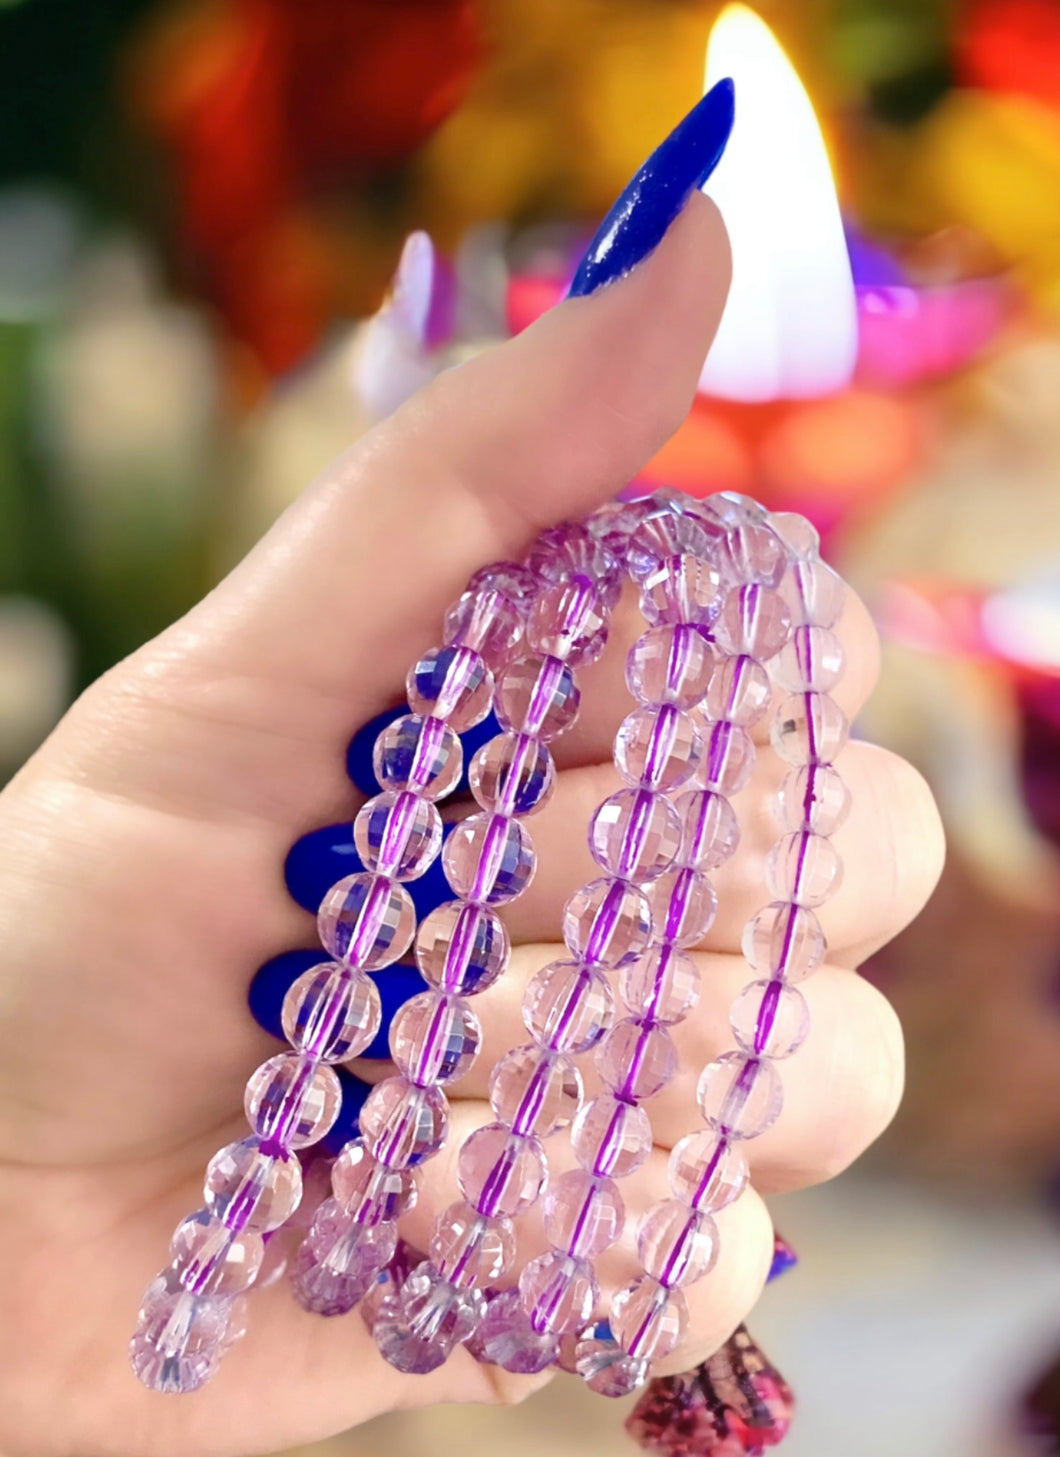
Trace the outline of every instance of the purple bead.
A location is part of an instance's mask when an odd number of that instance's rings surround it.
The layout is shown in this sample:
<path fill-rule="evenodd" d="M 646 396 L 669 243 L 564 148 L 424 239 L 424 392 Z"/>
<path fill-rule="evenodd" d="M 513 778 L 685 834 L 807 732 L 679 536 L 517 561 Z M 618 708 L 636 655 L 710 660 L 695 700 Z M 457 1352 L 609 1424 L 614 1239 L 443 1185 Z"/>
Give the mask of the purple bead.
<path fill-rule="evenodd" d="M 610 1321 L 617 1342 L 634 1358 L 660 1360 L 671 1354 L 679 1343 L 687 1326 L 687 1308 L 683 1295 L 677 1289 L 668 1289 L 646 1274 L 617 1293 L 611 1302 Z"/>
<path fill-rule="evenodd" d="M 510 953 L 510 943 L 507 932 L 497 915 L 485 907 L 452 900 L 423 919 L 416 937 L 416 960 L 424 979 L 441 990 L 473 996 L 494 984 L 506 968 Z"/>
<path fill-rule="evenodd" d="M 320 1206 L 296 1257 L 291 1278 L 295 1296 L 304 1309 L 325 1316 L 342 1315 L 353 1309 L 370 1287 L 379 1272 L 392 1258 L 396 1243 L 396 1226 L 387 1223 L 360 1225 L 344 1212 L 336 1200 L 330 1199 Z"/>
<path fill-rule="evenodd" d="M 610 1029 L 595 1051 L 595 1066 L 602 1080 L 615 1094 L 628 1101 L 643 1101 L 655 1095 L 673 1079 L 677 1067 L 676 1051 L 667 1030 L 659 1024 L 632 1019 L 623 1019 Z"/>
<path fill-rule="evenodd" d="M 756 759 L 755 745 L 745 729 L 734 723 L 721 721 L 708 725 L 704 733 L 704 746 L 698 780 L 707 788 L 729 797 L 739 792 L 749 781 Z"/>
<path fill-rule="evenodd" d="M 793 512 L 772 512 L 769 518 L 771 527 L 784 544 L 786 550 L 793 561 L 816 560 L 820 550 L 820 539 L 818 531 L 805 517 Z M 901 282 L 903 277 L 899 275 L 890 281 Z"/>
<path fill-rule="evenodd" d="M 715 659 L 714 649 L 697 627 L 684 624 L 652 626 L 631 648 L 627 658 L 626 679 L 630 692 L 642 705 L 669 703 L 680 709 L 690 708 L 702 702 L 710 683 Z"/>
<path fill-rule="evenodd" d="M 407 1374 L 426 1374 L 445 1363 L 455 1346 L 472 1334 L 485 1313 L 485 1299 L 481 1292 L 471 1288 L 460 1288 L 445 1280 L 429 1261 L 425 1261 L 410 1273 L 400 1290 L 383 1301 L 374 1324 L 374 1336 L 381 1355 L 395 1368 Z"/>
<path fill-rule="evenodd" d="M 823 961 L 826 949 L 826 942 L 816 915 L 808 908 L 785 901 L 776 901 L 766 907 L 750 920 L 744 932 L 742 946 L 744 957 L 760 976 L 795 983 L 805 980 Z"/>
<path fill-rule="evenodd" d="M 469 776 L 471 792 L 478 804 L 491 813 L 508 816 L 524 816 L 542 809 L 551 796 L 555 781 L 555 769 L 552 757 L 546 746 L 531 735 L 505 733 L 497 736 L 477 751 L 471 762 Z"/>
<path fill-rule="evenodd" d="M 570 666 L 554 656 L 533 655 L 519 660 L 508 667 L 502 675 L 497 686 L 495 714 L 503 729 L 532 736 L 549 743 L 569 728 L 577 718 L 580 702 L 580 695 Z"/>
<path fill-rule="evenodd" d="M 735 1050 L 721 1055 L 705 1068 L 699 1080 L 697 1096 L 705 1121 L 728 1140 L 752 1139 L 763 1134 L 778 1120 L 783 1104 L 783 1091 L 779 1076 L 769 1060 Z"/>
<path fill-rule="evenodd" d="M 695 1007 L 699 996 L 699 971 L 691 957 L 674 945 L 659 945 L 651 948 L 637 960 L 622 969 L 620 986 L 623 1001 L 633 1014 L 656 1023 L 671 1024 L 679 1022 Z"/>
<path fill-rule="evenodd" d="M 617 1185 L 611 1178 L 594 1176 L 585 1170 L 578 1169 L 567 1172 L 551 1184 L 545 1203 L 545 1222 L 549 1240 L 556 1249 L 581 1258 L 590 1258 L 603 1252 L 621 1237 L 625 1219 L 625 1207 Z"/>
<path fill-rule="evenodd" d="M 622 569 L 613 553 L 582 524 L 565 523 L 541 533 L 527 557 L 527 565 L 542 582 L 553 585 L 579 576 L 596 585 L 608 607 L 614 607 L 620 594 L 623 577 Z"/>
<path fill-rule="evenodd" d="M 652 932 L 651 910 L 647 895 L 624 880 L 600 879 L 583 886 L 571 896 L 564 909 L 563 924 L 564 940 L 573 954 L 586 962 L 607 967 L 618 967 L 640 955 L 649 943 Z"/>
<path fill-rule="evenodd" d="M 136 1331 L 130 1344 L 130 1359 L 134 1371 L 143 1384 L 156 1391 L 166 1393 L 190 1392 L 199 1388 L 213 1375 L 218 1361 L 229 1343 L 229 1331 L 233 1302 L 231 1297 L 194 1295 L 179 1288 L 171 1292 L 163 1280 L 157 1280 L 147 1291 Z"/>
<path fill-rule="evenodd" d="M 367 1099 L 360 1115 L 360 1126 L 365 1145 L 374 1158 L 391 1168 L 398 1169 L 416 1165 L 436 1155 L 444 1144 L 448 1133 L 449 1119 L 448 1102 L 440 1088 L 419 1088 L 403 1077 L 392 1077 L 377 1085 Z"/>
<path fill-rule="evenodd" d="M 811 764 L 831 764 L 838 756 L 849 736 L 849 724 L 843 711 L 829 695 L 817 693 L 805 693 L 790 697 L 778 705 L 771 730 L 771 738 L 774 749 L 781 758 L 796 766 Z"/>
<path fill-rule="evenodd" d="M 804 624 L 794 627 L 788 642 L 772 662 L 769 669 L 779 686 L 792 693 L 800 693 L 809 691 L 828 692 L 840 681 L 844 666 L 844 651 L 840 639 L 828 628 L 813 625 Z"/>
<path fill-rule="evenodd" d="M 278 1228 L 287 1221 L 300 1202 L 302 1190 L 301 1168 L 296 1156 L 273 1146 L 264 1149 L 260 1138 L 250 1137 L 228 1145 L 217 1152 L 207 1166 L 204 1188 L 205 1204 L 210 1211 L 235 1232 L 249 1231 L 261 1233 Z"/>
<path fill-rule="evenodd" d="M 527 640 L 534 652 L 555 657 L 574 666 L 584 666 L 598 660 L 606 645 L 608 625 L 607 606 L 588 578 L 578 576 L 544 588 L 532 607 L 527 627 Z"/>
<path fill-rule="evenodd" d="M 264 1245 L 261 1235 L 247 1231 L 236 1234 L 208 1210 L 199 1210 L 185 1218 L 173 1234 L 170 1247 L 174 1268 L 184 1289 L 195 1295 L 238 1294 L 254 1284 L 264 1256 Z"/>
<path fill-rule="evenodd" d="M 524 826 L 517 820 L 501 815 L 484 813 L 471 816 L 458 824 L 448 837 L 443 854 L 443 864 L 446 876 L 455 894 L 472 901 L 493 904 L 503 904 L 518 897 L 530 885 L 536 866 L 536 857 L 531 840 Z"/>
<path fill-rule="evenodd" d="M 581 1167 L 598 1176 L 625 1178 L 645 1162 L 652 1150 L 652 1132 L 647 1113 L 642 1107 L 617 1098 L 608 1092 L 593 1098 L 581 1108 L 572 1125 L 571 1145 Z"/>
<path fill-rule="evenodd" d="M 575 1369 L 589 1387 L 598 1394 L 611 1398 L 620 1398 L 630 1395 L 646 1383 L 650 1374 L 650 1363 L 648 1359 L 630 1357 L 615 1340 L 608 1321 L 598 1321 L 584 1329 L 577 1340 L 575 1355 Z"/>
<path fill-rule="evenodd" d="M 753 726 L 764 714 L 769 704 L 771 693 L 770 677 L 763 665 L 754 658 L 743 654 L 721 658 L 716 664 L 704 702 L 707 718 L 714 720 L 724 719 L 746 728 Z"/>
<path fill-rule="evenodd" d="M 525 1025 L 540 1046 L 551 1051 L 575 1054 L 587 1051 L 598 1042 L 610 1024 L 613 1015 L 614 1001 L 609 984 L 599 971 L 577 963 L 557 962 L 545 967 L 532 978 L 524 997 L 522 1012 Z"/>
<path fill-rule="evenodd" d="M 476 571 L 469 580 L 468 591 L 474 593 L 491 590 L 499 591 L 516 604 L 525 617 L 539 588 L 539 581 L 527 567 L 513 562 L 503 561 L 491 564 Z"/>
<path fill-rule="evenodd" d="M 797 988 L 783 982 L 762 980 L 748 983 L 732 1003 L 730 1022 L 738 1045 L 745 1053 L 775 1060 L 788 1058 L 803 1044 L 810 1030 L 809 1012 L 804 998 Z"/>
<path fill-rule="evenodd" d="M 436 806 L 429 800 L 408 791 L 388 791 L 369 800 L 358 813 L 354 825 L 354 842 L 366 869 L 399 881 L 413 880 L 422 875 L 438 854 L 442 841 L 442 821 Z"/>
<path fill-rule="evenodd" d="M 842 881 L 843 865 L 831 839 L 806 831 L 797 831 L 782 838 L 771 850 L 766 863 L 766 879 L 771 893 L 778 899 L 811 908 L 819 907 L 839 890 Z"/>
<path fill-rule="evenodd" d="M 702 741 L 692 717 L 670 705 L 637 708 L 624 719 L 616 736 L 614 753 L 615 765 L 624 780 L 635 787 L 672 791 L 689 782 L 698 770 L 703 750 Z"/>
<path fill-rule="evenodd" d="M 546 1052 L 531 1043 L 514 1049 L 501 1058 L 492 1071 L 489 1084 L 490 1103 L 499 1121 L 508 1125 L 514 1133 L 545 1138 L 569 1124 L 580 1105 L 582 1090 L 581 1075 L 571 1059 L 563 1054 Z"/>
<path fill-rule="evenodd" d="M 649 577 L 672 557 L 689 557 L 706 560 L 712 556 L 718 537 L 702 520 L 694 516 L 681 513 L 665 506 L 646 517 L 630 536 L 627 549 L 627 564 L 632 575 L 639 581 Z"/>
<path fill-rule="evenodd" d="M 588 1260 L 553 1250 L 527 1264 L 520 1274 L 519 1289 L 532 1326 L 537 1331 L 559 1335 L 582 1327 L 591 1314 L 599 1293 L 593 1267 Z"/>
<path fill-rule="evenodd" d="M 513 1134 L 505 1124 L 493 1123 L 477 1130 L 466 1139 L 459 1153 L 457 1170 L 459 1187 L 465 1198 L 483 1215 L 515 1217 L 533 1205 L 546 1187 L 548 1168 L 542 1145 L 536 1137 Z"/>
<path fill-rule="evenodd" d="M 646 789 L 624 789 L 605 799 L 595 813 L 589 827 L 589 847 L 594 859 L 602 868 L 620 879 L 641 882 L 657 878 L 673 865 L 681 849 L 683 827 L 678 813 L 665 796 Z"/>
<path fill-rule="evenodd" d="M 656 939 L 686 949 L 699 945 L 712 927 L 717 911 L 717 894 L 709 877 L 705 872 L 685 867 L 666 876 L 651 886 L 650 896 Z"/>
<path fill-rule="evenodd" d="M 485 586 L 464 593 L 445 615 L 444 632 L 447 645 L 460 645 L 477 651 L 494 673 L 507 663 L 522 639 L 525 617 L 517 603 L 498 587 Z"/>
<path fill-rule="evenodd" d="M 332 1167 L 331 1181 L 335 1199 L 354 1222 L 366 1225 L 394 1222 L 415 1207 L 418 1189 L 413 1173 L 409 1168 L 393 1169 L 380 1163 L 369 1153 L 361 1138 L 348 1143 Z"/>
<path fill-rule="evenodd" d="M 847 594 L 845 583 L 831 568 L 821 561 L 807 560 L 794 563 L 782 587 L 782 593 L 789 606 L 793 622 L 797 624 L 812 624 L 823 627 L 833 627 L 843 611 Z"/>
<path fill-rule="evenodd" d="M 317 1143 L 330 1128 L 338 1115 L 342 1097 L 340 1084 L 334 1070 L 310 1057 L 304 1057 L 296 1053 L 284 1053 L 271 1058 L 257 1069 L 248 1082 L 245 1095 L 245 1112 L 252 1129 L 263 1140 L 292 1150 Z"/>
<path fill-rule="evenodd" d="M 772 588 L 779 586 L 788 568 L 789 556 L 782 541 L 768 524 L 747 522 L 733 527 L 726 534 L 720 549 L 720 564 L 731 580 L 762 585 Z"/>
<path fill-rule="evenodd" d="M 493 678 L 481 654 L 467 647 L 451 646 L 429 651 L 410 671 L 406 682 L 408 701 L 413 713 L 433 716 L 443 720 L 458 733 L 464 732 L 482 721 L 491 710 L 493 693 Z"/>
<path fill-rule="evenodd" d="M 637 1249 L 638 1257 L 646 1273 L 666 1288 L 691 1285 L 704 1277 L 715 1265 L 718 1252 L 718 1233 L 714 1220 L 708 1213 L 692 1209 L 681 1200 L 674 1199 L 658 1203 L 645 1217 L 638 1230 Z"/>
<path fill-rule="evenodd" d="M 485 1316 L 474 1335 L 467 1344 L 476 1359 L 516 1374 L 535 1374 L 546 1369 L 555 1362 L 559 1341 L 553 1333 L 535 1331 L 526 1312 L 518 1288 L 512 1288 L 498 1293 L 490 1299 Z"/>
<path fill-rule="evenodd" d="M 430 1259 L 444 1279 L 461 1288 L 474 1286 L 482 1291 L 495 1285 L 511 1268 L 515 1260 L 516 1244 L 512 1220 L 506 1217 L 485 1217 L 467 1202 L 457 1201 L 441 1212 L 436 1221 L 429 1248 Z"/>
<path fill-rule="evenodd" d="M 400 1009 L 393 1022 L 390 1036 L 391 1054 L 399 1072 L 418 1086 L 445 1085 L 464 1076 L 476 1058 L 481 1042 L 481 1029 L 478 1019 L 465 1000 L 442 992 L 430 991 L 413 998 Z"/>
<path fill-rule="evenodd" d="M 404 887 L 382 876 L 366 872 L 346 877 L 333 886 L 322 902 L 318 915 L 318 932 L 325 948 L 337 960 L 364 970 L 376 970 L 399 960 L 409 948 L 415 930 L 416 918 L 412 901 Z"/>
<path fill-rule="evenodd" d="M 714 629 L 716 640 L 726 652 L 736 655 L 745 655 L 760 661 L 771 658 L 785 646 L 791 626 L 791 612 L 780 594 L 758 585 L 745 585 L 733 589 L 726 597 Z"/>
<path fill-rule="evenodd" d="M 708 627 L 715 621 L 721 606 L 720 575 L 715 565 L 693 556 L 669 556 L 640 581 L 640 603 L 643 616 L 652 624 L 669 624 L 686 623 Z"/>
<path fill-rule="evenodd" d="M 446 797 L 460 781 L 463 763 L 462 746 L 456 732 L 439 718 L 410 714 L 395 720 L 378 738 L 373 753 L 374 772 L 381 788 L 396 791 L 412 790 L 422 797 L 434 800 Z"/>
<path fill-rule="evenodd" d="M 673 1148 L 669 1162 L 669 1181 L 673 1194 L 692 1209 L 708 1212 L 718 1212 L 739 1198 L 747 1184 L 749 1175 L 745 1157 L 736 1143 L 712 1129 L 703 1129 L 685 1136 Z"/>
<path fill-rule="evenodd" d="M 372 1042 L 380 1026 L 381 1006 L 378 988 L 369 978 L 335 963 L 323 963 L 307 971 L 294 982 L 284 998 L 282 1016 L 283 1031 L 295 1050 L 322 1062 L 343 1062 L 357 1056 Z"/>
<path fill-rule="evenodd" d="M 847 819 L 851 802 L 850 792 L 838 773 L 830 765 L 812 764 L 793 769 L 786 777 L 778 794 L 778 812 L 781 823 L 787 831 L 808 830 L 820 835 L 832 835 Z"/>
<path fill-rule="evenodd" d="M 723 863 L 733 855 L 739 842 L 739 827 L 735 813 L 726 795 L 713 790 L 684 793 L 676 802 L 676 808 L 683 825 L 683 840 L 678 863 L 705 872 Z"/>

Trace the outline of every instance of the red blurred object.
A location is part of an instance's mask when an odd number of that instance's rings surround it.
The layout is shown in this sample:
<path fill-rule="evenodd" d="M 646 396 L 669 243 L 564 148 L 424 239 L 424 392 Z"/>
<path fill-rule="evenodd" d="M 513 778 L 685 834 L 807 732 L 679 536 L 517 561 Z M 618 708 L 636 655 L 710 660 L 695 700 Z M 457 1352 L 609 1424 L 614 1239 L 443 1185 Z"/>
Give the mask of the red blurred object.
<path fill-rule="evenodd" d="M 1060 4 L 1055 0 L 977 0 L 967 7 L 959 28 L 956 55 L 959 78 L 966 84 L 994 91 L 1021 95 L 1060 108 Z"/>

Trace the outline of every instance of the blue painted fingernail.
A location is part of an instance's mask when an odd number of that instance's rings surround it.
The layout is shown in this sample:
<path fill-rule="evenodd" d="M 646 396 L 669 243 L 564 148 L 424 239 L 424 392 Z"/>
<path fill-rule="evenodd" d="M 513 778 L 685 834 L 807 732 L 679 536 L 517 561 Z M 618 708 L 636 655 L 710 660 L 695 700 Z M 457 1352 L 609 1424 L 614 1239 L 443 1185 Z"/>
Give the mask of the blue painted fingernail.
<path fill-rule="evenodd" d="M 375 1038 L 364 1050 L 360 1056 L 370 1059 L 388 1059 L 390 1055 L 388 1038 L 390 1026 L 398 1010 L 413 997 L 429 988 L 415 966 L 402 963 L 391 966 L 371 975 L 379 991 L 382 1011 L 380 1028 Z"/>
<path fill-rule="evenodd" d="M 296 979 L 311 968 L 328 961 L 327 953 L 319 949 L 286 952 L 265 963 L 254 976 L 248 992 L 248 1004 L 255 1021 L 268 1033 L 286 1042 L 282 1026 L 282 1005 L 287 992 Z M 379 989 L 382 1008 L 381 1028 L 362 1056 L 382 1060 L 389 1056 L 388 1039 L 390 1025 L 398 1009 L 414 996 L 429 988 L 414 965 L 398 964 L 370 974 Z"/>
<path fill-rule="evenodd" d="M 373 765 L 373 752 L 376 738 L 381 731 L 399 718 L 411 712 L 407 703 L 377 716 L 357 731 L 349 745 L 346 758 L 347 775 L 361 792 L 369 796 L 379 793 L 382 787 L 376 778 Z M 465 792 L 469 789 L 468 768 L 471 758 L 478 749 L 501 732 L 501 727 L 492 712 L 482 723 L 460 735 L 463 752 L 463 765 L 461 777 L 453 793 Z"/>
<path fill-rule="evenodd" d="M 319 1145 L 322 1151 L 330 1156 L 337 1156 L 347 1142 L 359 1134 L 359 1115 L 371 1090 L 371 1085 L 358 1078 L 344 1068 L 336 1068 L 342 1091 L 342 1100 L 338 1117 Z"/>
<path fill-rule="evenodd" d="M 284 866 L 285 881 L 292 898 L 305 909 L 315 914 L 325 894 L 339 879 L 364 869 L 363 863 L 354 846 L 350 821 L 312 831 L 300 839 L 291 848 Z M 446 901 L 452 899 L 452 892 L 446 880 L 440 857 L 436 858 L 424 873 L 407 885 L 419 921 Z M 443 829 L 443 839 L 454 826 L 446 825 Z"/>
<path fill-rule="evenodd" d="M 576 272 L 567 297 L 583 297 L 629 273 L 656 248 L 694 190 L 706 182 L 724 153 L 734 121 L 734 87 L 731 79 L 721 80 L 705 95 L 651 155 L 624 190 L 598 230 Z"/>
<path fill-rule="evenodd" d="M 798 1264 L 798 1257 L 793 1247 L 779 1234 L 775 1233 L 773 1258 L 767 1278 L 768 1284 Z"/>

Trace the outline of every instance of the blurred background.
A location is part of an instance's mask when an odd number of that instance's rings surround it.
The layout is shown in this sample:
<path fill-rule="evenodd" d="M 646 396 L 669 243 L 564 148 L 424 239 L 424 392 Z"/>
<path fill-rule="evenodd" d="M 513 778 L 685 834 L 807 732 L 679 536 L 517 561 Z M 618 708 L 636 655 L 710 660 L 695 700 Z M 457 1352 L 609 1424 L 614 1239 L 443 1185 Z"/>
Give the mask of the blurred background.
<path fill-rule="evenodd" d="M 941 801 L 952 847 L 942 887 L 926 914 L 867 969 L 899 1007 L 910 1041 L 910 1092 L 895 1126 L 859 1170 L 820 1191 L 776 1201 L 776 1218 L 802 1262 L 767 1291 L 753 1329 L 800 1394 L 800 1413 L 784 1451 L 812 1457 L 1019 1457 L 1060 1445 L 1060 847 L 1060 0 L 763 0 L 758 4 L 811 93 L 825 134 L 856 290 L 860 339 L 854 384 L 822 398 L 735 404 L 703 392 L 683 428 L 633 488 L 740 489 L 814 519 L 834 560 L 870 601 L 886 642 L 884 683 L 861 727 L 922 767 Z M 702 90 L 705 43 L 719 6 L 684 0 L 0 0 L 0 768 L 6 777 L 34 748 L 79 688 L 198 599 L 327 460 L 438 370 L 515 332 L 558 298 L 587 236 L 629 175 Z M 476 1440 L 511 1454 L 630 1451 L 616 1408 L 564 1378 L 517 1413 L 455 1410 L 391 1417 L 314 1450 L 316 1457 L 449 1457 Z"/>

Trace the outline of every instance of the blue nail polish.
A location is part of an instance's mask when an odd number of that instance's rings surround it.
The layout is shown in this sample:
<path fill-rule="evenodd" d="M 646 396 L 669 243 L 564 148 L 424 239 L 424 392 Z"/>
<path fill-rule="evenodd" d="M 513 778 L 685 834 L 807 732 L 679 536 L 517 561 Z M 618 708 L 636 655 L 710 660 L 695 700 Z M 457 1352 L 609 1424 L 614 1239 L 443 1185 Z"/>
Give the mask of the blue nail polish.
<path fill-rule="evenodd" d="M 399 963 L 370 975 L 379 990 L 382 1012 L 380 1028 L 375 1038 L 364 1050 L 361 1056 L 370 1059 L 386 1059 L 390 1056 L 388 1039 L 390 1026 L 398 1010 L 413 997 L 429 989 L 415 966 Z"/>
<path fill-rule="evenodd" d="M 781 1235 L 774 1233 L 774 1250 L 772 1262 L 767 1278 L 767 1283 L 770 1283 L 798 1264 L 798 1257 L 793 1247 Z"/>
<path fill-rule="evenodd" d="M 313 831 L 299 839 L 292 847 L 285 862 L 284 873 L 288 891 L 299 905 L 315 914 L 326 893 L 339 879 L 365 869 L 353 843 L 351 822 L 345 822 Z M 441 860 L 438 856 L 420 877 L 406 884 L 419 920 L 454 896 L 443 872 Z M 452 825 L 444 825 L 443 838 L 451 832 Z"/>
<path fill-rule="evenodd" d="M 584 297 L 630 272 L 656 248 L 694 190 L 709 178 L 725 150 L 734 120 L 734 87 L 731 79 L 721 80 L 707 93 L 650 156 L 619 197 L 596 234 L 576 272 L 567 297 Z"/>
<path fill-rule="evenodd" d="M 265 963 L 256 973 L 248 990 L 248 1005 L 254 1019 L 265 1031 L 285 1042 L 281 1019 L 282 1004 L 287 991 L 297 978 L 312 967 L 328 959 L 326 953 L 319 947 L 314 950 L 297 950 L 283 953 Z"/>
<path fill-rule="evenodd" d="M 329 1156 L 337 1156 L 348 1141 L 356 1137 L 359 1131 L 359 1116 L 372 1087 L 345 1069 L 340 1067 L 336 1069 L 342 1091 L 342 1100 L 338 1117 L 319 1145 L 321 1151 Z"/>
<path fill-rule="evenodd" d="M 348 747 L 346 763 L 348 777 L 361 792 L 369 796 L 380 793 L 381 787 L 375 776 L 372 760 L 375 740 L 381 730 L 411 711 L 406 704 L 379 714 L 356 732 Z M 482 723 L 460 735 L 463 752 L 463 767 L 461 777 L 454 790 L 454 794 L 468 791 L 468 765 L 476 750 L 502 731 L 499 724 L 492 712 Z"/>

